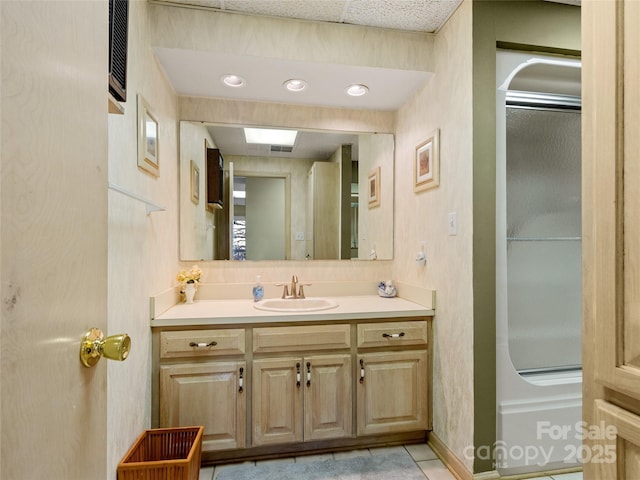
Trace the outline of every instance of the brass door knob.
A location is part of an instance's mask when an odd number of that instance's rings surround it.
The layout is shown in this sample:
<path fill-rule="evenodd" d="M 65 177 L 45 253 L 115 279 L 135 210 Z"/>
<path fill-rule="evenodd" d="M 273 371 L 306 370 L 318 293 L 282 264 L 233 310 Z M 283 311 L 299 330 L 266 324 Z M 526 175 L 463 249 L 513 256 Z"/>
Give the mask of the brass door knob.
<path fill-rule="evenodd" d="M 113 360 L 124 361 L 127 357 L 129 353 L 131 345 L 131 340 L 128 334 L 120 334 L 111 336 L 104 338 L 103 332 L 97 328 L 91 328 L 84 336 L 81 342 L 80 351 L 80 357 L 82 364 L 86 367 L 93 367 L 99 360 L 101 356 Z"/>

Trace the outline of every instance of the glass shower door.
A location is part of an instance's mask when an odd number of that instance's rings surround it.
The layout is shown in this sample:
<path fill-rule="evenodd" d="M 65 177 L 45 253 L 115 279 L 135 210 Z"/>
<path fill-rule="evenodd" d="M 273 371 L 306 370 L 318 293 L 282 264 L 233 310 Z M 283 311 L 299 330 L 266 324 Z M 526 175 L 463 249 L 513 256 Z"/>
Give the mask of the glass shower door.
<path fill-rule="evenodd" d="M 506 186 L 507 204 L 507 279 L 509 352 L 515 368 L 521 374 L 536 372 L 576 369 L 581 367 L 581 117 L 579 109 L 536 108 L 507 105 L 506 114 L 507 144 Z"/>

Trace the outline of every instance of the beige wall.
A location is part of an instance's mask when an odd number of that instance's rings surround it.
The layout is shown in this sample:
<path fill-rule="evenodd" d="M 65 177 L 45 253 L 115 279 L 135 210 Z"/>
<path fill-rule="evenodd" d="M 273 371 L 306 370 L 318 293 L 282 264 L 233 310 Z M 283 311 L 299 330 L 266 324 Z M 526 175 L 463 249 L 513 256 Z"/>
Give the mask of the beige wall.
<path fill-rule="evenodd" d="M 179 128 L 179 174 L 180 234 L 179 238 L 180 258 L 191 259 L 214 258 L 214 220 L 215 211 L 207 210 L 206 187 L 206 177 L 205 140 L 210 148 L 217 148 L 204 125 L 185 122 L 181 122 Z M 199 171 L 198 181 L 199 201 L 196 205 L 191 199 L 191 161 Z"/>
<path fill-rule="evenodd" d="M 471 2 L 464 2 L 437 35 L 435 45 L 435 74 L 425 87 L 398 112 L 396 155 L 395 249 L 393 278 L 435 290 L 437 295 L 434 329 L 433 420 L 434 432 L 471 471 L 472 462 L 464 457 L 464 448 L 473 444 L 474 399 L 473 394 L 473 339 L 470 333 L 473 329 L 472 248 L 472 174 L 472 136 Z M 428 138 L 431 132 L 440 128 L 440 186 L 420 193 L 413 193 L 413 165 L 416 147 Z M 458 219 L 458 232 L 456 236 L 447 236 L 447 214 L 456 211 Z M 414 261 L 423 239 L 426 243 L 427 265 L 422 268 Z"/>
<path fill-rule="evenodd" d="M 359 252 L 358 259 L 370 259 L 371 252 L 375 252 L 376 258 L 383 259 L 394 259 L 393 232 L 394 220 L 394 170 L 396 171 L 395 161 L 388 161 L 395 156 L 394 144 L 396 140 L 388 135 L 359 135 L 359 163 L 358 167 L 359 201 L 358 230 L 358 246 Z M 378 167 L 380 171 L 380 192 L 380 202 L 378 206 L 372 208 L 368 207 L 369 189 L 369 177 Z"/>
<path fill-rule="evenodd" d="M 107 450 L 108 478 L 115 478 L 117 465 L 137 436 L 145 429 L 150 427 L 151 407 L 151 344 L 149 322 L 149 297 L 175 284 L 175 277 L 178 272 L 178 165 L 177 154 L 178 132 L 176 96 L 157 63 L 150 47 L 151 20 L 148 14 L 149 1 L 132 1 L 130 5 L 130 14 L 127 100 L 124 115 L 109 115 L 109 153 L 108 176 L 109 180 L 165 208 L 164 212 L 154 212 L 147 216 L 144 204 L 112 190 L 109 191 L 108 278 L 108 333 L 128 332 L 132 339 L 132 350 L 126 362 L 108 362 Z M 136 96 L 139 92 L 144 97 L 159 120 L 159 152 L 160 176 L 156 179 L 137 168 Z"/>
<path fill-rule="evenodd" d="M 290 19 L 264 16 L 259 17 L 196 9 L 178 8 L 162 5 L 153 5 L 154 24 L 153 45 L 157 47 L 186 49 L 226 54 L 233 52 L 240 55 L 293 60 L 301 60 L 328 64 L 345 64 L 358 66 L 377 67 L 416 71 L 433 71 L 433 35 L 420 33 L 325 22 L 294 21 Z"/>

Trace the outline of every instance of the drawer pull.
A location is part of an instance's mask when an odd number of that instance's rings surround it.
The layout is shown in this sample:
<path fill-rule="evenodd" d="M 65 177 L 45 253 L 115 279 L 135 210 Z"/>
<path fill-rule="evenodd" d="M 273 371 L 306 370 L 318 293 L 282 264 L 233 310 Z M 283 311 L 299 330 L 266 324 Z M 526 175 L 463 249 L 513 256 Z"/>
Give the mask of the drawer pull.
<path fill-rule="evenodd" d="M 307 387 L 310 387 L 311 383 L 311 366 L 310 362 L 307 362 L 306 367 L 307 365 L 307 381 L 306 383 Z"/>
<path fill-rule="evenodd" d="M 242 393 L 243 391 L 243 377 L 244 369 L 245 368 L 241 367 L 239 369 L 239 392 Z"/>
<path fill-rule="evenodd" d="M 200 342 L 202 343 L 190 342 L 189 345 L 191 347 L 204 348 L 216 346 L 217 344 L 217 342 L 216 341 L 212 341 L 208 343 Z"/>
<path fill-rule="evenodd" d="M 397 338 L 404 337 L 405 335 L 404 331 L 399 333 L 392 333 L 394 334 L 383 333 L 382 336 L 384 338 Z"/>
<path fill-rule="evenodd" d="M 364 363 L 363 359 L 360 359 L 359 364 L 360 362 L 360 376 L 359 383 L 363 384 L 364 382 L 365 374 Z"/>
<path fill-rule="evenodd" d="M 301 363 L 296 363 L 296 387 L 299 388 L 300 388 L 301 382 L 300 384 L 301 379 L 300 364 Z"/>

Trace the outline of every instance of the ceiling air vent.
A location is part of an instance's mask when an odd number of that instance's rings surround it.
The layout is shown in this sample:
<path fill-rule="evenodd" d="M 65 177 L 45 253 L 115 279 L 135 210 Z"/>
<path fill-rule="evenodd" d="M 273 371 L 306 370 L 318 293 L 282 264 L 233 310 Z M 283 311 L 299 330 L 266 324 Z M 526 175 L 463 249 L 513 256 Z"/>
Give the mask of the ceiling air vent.
<path fill-rule="evenodd" d="M 291 153 L 294 147 L 290 146 L 276 145 L 271 145 L 270 150 L 271 152 L 286 153 Z"/>

